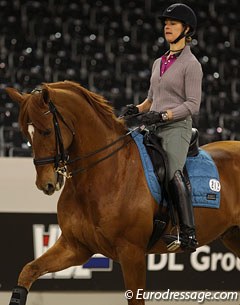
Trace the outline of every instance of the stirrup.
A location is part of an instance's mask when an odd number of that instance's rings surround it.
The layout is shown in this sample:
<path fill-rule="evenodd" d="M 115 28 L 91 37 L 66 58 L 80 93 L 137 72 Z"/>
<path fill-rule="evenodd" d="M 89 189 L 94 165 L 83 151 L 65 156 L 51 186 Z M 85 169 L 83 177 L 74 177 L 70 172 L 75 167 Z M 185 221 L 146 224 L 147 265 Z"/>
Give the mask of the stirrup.
<path fill-rule="evenodd" d="M 180 248 L 182 243 L 180 239 L 179 229 L 177 227 L 177 236 L 173 235 L 167 234 L 163 236 L 164 241 L 167 243 L 167 250 L 170 252 L 174 251 Z"/>
<path fill-rule="evenodd" d="M 171 252 L 175 251 L 180 248 L 182 243 L 181 242 L 179 236 L 177 236 L 177 239 L 175 239 L 167 245 L 167 249 L 170 253 Z M 172 238 L 175 238 L 175 236 L 172 236 Z"/>
<path fill-rule="evenodd" d="M 163 240 L 167 243 L 167 250 L 173 252 L 171 251 L 175 251 L 181 247 L 182 250 L 191 252 L 195 252 L 198 245 L 198 243 L 195 237 L 191 236 L 184 238 L 179 232 L 179 230 L 177 230 L 177 235 L 173 235 L 167 234 L 163 236 Z"/>

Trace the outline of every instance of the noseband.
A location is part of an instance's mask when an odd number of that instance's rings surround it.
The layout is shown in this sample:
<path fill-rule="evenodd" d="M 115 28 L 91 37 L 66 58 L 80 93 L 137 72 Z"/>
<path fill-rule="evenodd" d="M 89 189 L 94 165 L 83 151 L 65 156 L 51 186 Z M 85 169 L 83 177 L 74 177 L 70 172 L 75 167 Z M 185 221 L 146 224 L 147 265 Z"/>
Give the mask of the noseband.
<path fill-rule="evenodd" d="M 55 106 L 51 100 L 50 100 L 48 104 L 49 106 L 49 111 L 44 114 L 51 113 L 53 117 L 54 132 L 55 136 L 56 151 L 56 155 L 53 157 L 51 156 L 32 160 L 36 166 L 40 166 L 48 164 L 54 163 L 54 167 L 56 171 L 57 172 L 62 175 L 66 176 L 67 172 L 67 168 L 66 165 L 69 159 L 69 155 L 68 154 L 64 149 L 63 141 L 58 119 L 60 119 L 64 124 L 71 132 L 74 137 L 74 133 L 71 129 L 67 124 L 64 119 Z"/>

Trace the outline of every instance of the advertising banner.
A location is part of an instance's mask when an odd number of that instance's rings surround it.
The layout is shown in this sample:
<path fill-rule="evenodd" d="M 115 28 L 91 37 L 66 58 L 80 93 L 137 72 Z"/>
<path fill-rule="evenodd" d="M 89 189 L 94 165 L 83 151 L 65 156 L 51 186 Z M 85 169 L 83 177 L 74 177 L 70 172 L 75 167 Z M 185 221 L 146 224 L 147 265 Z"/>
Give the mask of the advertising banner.
<path fill-rule="evenodd" d="M 185 253 L 177 254 L 151 254 L 146 257 L 147 267 L 147 290 L 164 290 L 168 289 L 179 290 L 239 290 L 239 284 L 236 279 L 239 277 L 240 265 L 240 260 L 235 255 L 224 248 L 220 242 L 215 242 L 210 245 L 204 246 L 200 248 L 196 252 L 189 254 Z M 0 265 L 0 290 L 4 291 L 11 290 L 16 283 L 18 275 L 25 264 L 41 255 L 50 247 L 54 244 L 61 232 L 57 224 L 57 218 L 55 213 L 0 213 L 1 256 Z M 95 255 L 83 266 L 72 267 L 59 272 L 44 275 L 35 282 L 32 287 L 32 291 L 55 291 L 59 290 L 74 291 L 98 290 L 105 291 L 115 291 L 124 290 L 123 280 L 119 264 L 115 263 L 111 260 L 101 255 Z"/>

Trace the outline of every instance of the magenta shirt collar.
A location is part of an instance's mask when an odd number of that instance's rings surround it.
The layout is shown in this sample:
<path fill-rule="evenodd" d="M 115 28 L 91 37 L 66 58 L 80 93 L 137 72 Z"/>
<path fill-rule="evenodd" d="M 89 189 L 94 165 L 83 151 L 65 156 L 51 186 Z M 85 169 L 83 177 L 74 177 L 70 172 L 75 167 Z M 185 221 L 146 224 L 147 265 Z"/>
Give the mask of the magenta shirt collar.
<path fill-rule="evenodd" d="M 161 57 L 160 75 L 161 77 L 167 70 L 168 69 L 169 69 L 172 64 L 176 61 L 177 57 L 176 55 L 170 55 L 168 59 L 167 56 L 169 55 L 165 54 Z"/>

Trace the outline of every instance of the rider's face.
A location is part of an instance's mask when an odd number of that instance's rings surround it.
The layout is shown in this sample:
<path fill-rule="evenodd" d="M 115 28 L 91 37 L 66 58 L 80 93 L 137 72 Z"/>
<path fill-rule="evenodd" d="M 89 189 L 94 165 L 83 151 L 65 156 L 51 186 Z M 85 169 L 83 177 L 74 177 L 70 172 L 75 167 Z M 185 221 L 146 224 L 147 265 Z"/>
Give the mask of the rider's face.
<path fill-rule="evenodd" d="M 171 19 L 167 19 L 165 20 L 164 33 L 165 37 L 168 43 L 170 43 L 174 41 L 182 32 L 184 28 L 182 22 L 175 20 Z"/>

